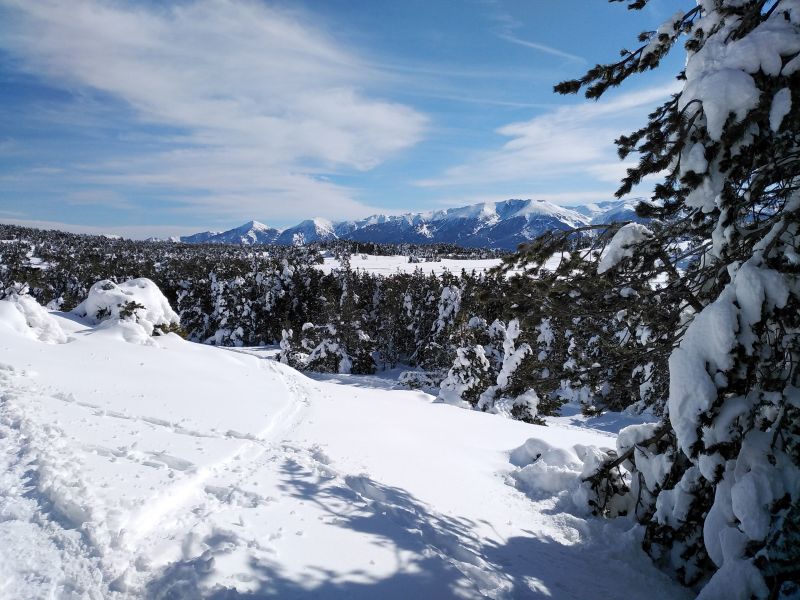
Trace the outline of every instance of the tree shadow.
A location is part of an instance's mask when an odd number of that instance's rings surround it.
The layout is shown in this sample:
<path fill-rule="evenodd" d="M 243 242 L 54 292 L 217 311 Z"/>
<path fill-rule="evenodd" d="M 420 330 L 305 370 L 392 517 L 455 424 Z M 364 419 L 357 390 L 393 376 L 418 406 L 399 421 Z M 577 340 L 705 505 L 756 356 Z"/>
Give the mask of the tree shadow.
<path fill-rule="evenodd" d="M 404 389 L 398 384 L 397 379 L 377 374 L 373 375 L 360 375 L 348 374 L 324 373 L 309 371 L 302 371 L 303 375 L 313 380 L 318 381 L 368 389 L 381 389 L 385 390 Z"/>
<path fill-rule="evenodd" d="M 630 425 L 643 423 L 646 420 L 641 416 L 609 411 L 594 417 L 583 417 L 581 411 L 581 407 L 571 404 L 566 404 L 561 407 L 559 416 L 569 418 L 568 424 L 571 426 L 586 429 L 591 429 L 616 434 L 623 428 Z"/>
<path fill-rule="evenodd" d="M 170 565 L 146 590 L 148 598 L 171 600 L 207 597 L 215 600 L 277 598 L 423 599 L 468 598 L 585 598 L 591 589 L 591 597 L 627 599 L 637 594 L 625 585 L 632 577 L 630 542 L 619 550 L 609 549 L 606 536 L 593 536 L 584 520 L 569 515 L 560 516 L 566 527 L 574 525 L 585 528 L 572 544 L 549 539 L 532 531 L 503 540 L 499 535 L 497 541 L 477 536 L 478 521 L 441 514 L 402 488 L 385 485 L 364 475 L 339 475 L 321 459 L 301 452 L 285 458 L 280 468 L 282 491 L 290 497 L 318 506 L 331 525 L 367 535 L 378 545 L 396 552 L 398 569 L 382 578 L 361 569 L 344 573 L 313 565 L 306 568 L 306 577 L 290 576 L 278 561 L 250 556 L 247 592 L 209 584 L 214 570 L 214 556 L 224 552 L 226 539 L 205 539 L 208 549 L 202 556 Z M 653 577 L 653 570 L 642 569 L 640 591 L 646 589 Z M 328 548 L 331 553 L 346 552 L 347 548 Z M 673 597 L 656 593 L 653 598 Z"/>

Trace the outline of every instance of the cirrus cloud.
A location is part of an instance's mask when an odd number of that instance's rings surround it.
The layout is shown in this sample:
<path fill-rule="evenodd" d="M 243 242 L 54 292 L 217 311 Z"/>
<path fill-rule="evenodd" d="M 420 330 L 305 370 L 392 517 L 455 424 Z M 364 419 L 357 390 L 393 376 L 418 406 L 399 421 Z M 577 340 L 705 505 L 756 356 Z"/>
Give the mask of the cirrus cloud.
<path fill-rule="evenodd" d="M 145 151 L 123 152 L 113 160 L 83 161 L 68 173 L 73 185 L 168 186 L 177 206 L 240 215 L 284 213 L 287 218 L 310 213 L 337 217 L 362 215 L 366 209 L 350 190 L 323 180 L 326 175 L 370 169 L 421 140 L 427 119 L 410 107 L 381 99 L 369 91 L 381 76 L 304 15 L 274 8 L 253 0 L 194 0 L 166 5 L 123 2 L 116 0 L 0 0 L 0 47 L 14 57 L 18 68 L 55 86 L 77 93 L 98 93 L 127 105 L 136 122 L 158 130 L 160 140 Z"/>
<path fill-rule="evenodd" d="M 653 106 L 681 87 L 676 83 L 625 93 L 614 98 L 563 106 L 547 111 L 529 120 L 511 123 L 499 128 L 495 132 L 508 140 L 499 147 L 477 153 L 466 162 L 447 168 L 441 175 L 416 182 L 420 187 L 445 187 L 493 185 L 510 182 L 521 184 L 559 180 L 561 190 L 567 190 L 564 180 L 571 179 L 583 183 L 606 184 L 599 187 L 608 188 L 607 184 L 618 182 L 631 164 L 618 161 L 613 140 L 632 127 L 631 123 L 643 123 Z"/>

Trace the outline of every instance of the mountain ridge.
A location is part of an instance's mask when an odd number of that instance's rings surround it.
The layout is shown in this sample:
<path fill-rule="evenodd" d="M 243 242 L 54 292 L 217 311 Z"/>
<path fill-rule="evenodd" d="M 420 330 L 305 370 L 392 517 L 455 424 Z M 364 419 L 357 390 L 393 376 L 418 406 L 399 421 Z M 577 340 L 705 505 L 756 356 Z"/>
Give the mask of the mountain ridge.
<path fill-rule="evenodd" d="M 511 199 L 497 202 L 487 202 L 451 208 L 396 215 L 377 214 L 358 220 L 331 221 L 320 217 L 305 220 L 294 226 L 283 229 L 274 228 L 257 221 L 250 221 L 238 227 L 223 232 L 209 231 L 179 237 L 182 243 L 197 243 L 250 245 L 269 244 L 294 245 L 339 239 L 363 242 L 388 243 L 451 243 L 467 247 L 482 247 L 511 249 L 548 231 L 627 220 L 636 220 L 635 207 L 639 199 L 612 201 L 569 207 L 562 207 L 543 200 Z"/>

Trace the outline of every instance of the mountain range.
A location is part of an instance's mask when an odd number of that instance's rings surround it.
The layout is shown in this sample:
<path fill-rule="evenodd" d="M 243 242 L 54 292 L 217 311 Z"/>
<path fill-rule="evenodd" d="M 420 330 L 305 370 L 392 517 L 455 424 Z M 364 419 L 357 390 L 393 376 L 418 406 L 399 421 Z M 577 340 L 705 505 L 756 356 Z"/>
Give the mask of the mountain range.
<path fill-rule="evenodd" d="M 547 231 L 636 219 L 635 210 L 638 199 L 615 201 L 568 207 L 563 207 L 541 200 L 512 199 L 504 201 L 483 203 L 455 208 L 398 215 L 374 215 L 361 220 L 334 222 L 320 218 L 305 220 L 295 226 L 280 230 L 256 221 L 251 221 L 233 229 L 221 232 L 209 231 L 172 239 L 186 243 L 231 244 L 244 245 L 267 244 L 293 245 L 338 239 L 380 243 L 451 243 L 466 247 L 478 247 L 514 249 L 521 243 L 532 240 Z"/>

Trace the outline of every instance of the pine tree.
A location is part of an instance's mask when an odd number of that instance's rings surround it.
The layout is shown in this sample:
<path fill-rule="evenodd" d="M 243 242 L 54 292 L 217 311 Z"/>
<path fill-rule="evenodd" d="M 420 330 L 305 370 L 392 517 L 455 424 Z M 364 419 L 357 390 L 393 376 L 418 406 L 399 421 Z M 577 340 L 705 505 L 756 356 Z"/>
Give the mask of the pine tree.
<path fill-rule="evenodd" d="M 466 402 L 475 408 L 482 394 L 493 383 L 494 379 L 490 363 L 486 356 L 483 346 L 479 344 L 457 347 L 456 357 L 445 378 L 440 385 L 439 398 L 449 403 Z"/>
<path fill-rule="evenodd" d="M 700 598 L 743 597 L 788 597 L 800 594 L 800 525 L 800 378 L 800 254 L 798 247 L 800 199 L 800 9 L 795 0 L 700 0 L 692 10 L 677 14 L 656 31 L 642 34 L 640 48 L 622 53 L 621 61 L 593 68 L 581 79 L 561 83 L 555 90 L 595 98 L 633 74 L 654 68 L 682 36 L 688 54 L 685 68 L 679 76 L 684 88 L 652 113 L 646 126 L 617 140 L 621 158 L 638 152 L 639 165 L 629 170 L 617 195 L 626 194 L 646 176 L 666 171 L 663 181 L 654 188 L 654 203 L 640 206 L 639 214 L 655 219 L 659 229 L 641 237 L 620 229 L 610 242 L 613 259 L 605 261 L 603 272 L 650 262 L 671 279 L 661 300 L 681 304 L 683 315 L 675 337 L 679 344 L 669 358 L 668 415 L 657 428 L 629 428 L 619 437 L 617 452 L 586 477 L 594 491 L 613 480 L 605 499 L 636 494 L 636 515 L 646 526 L 644 546 L 659 563 L 672 568 L 684 583 L 701 585 Z M 652 257 L 682 242 L 694 251 L 685 267 L 665 251 L 655 263 Z M 619 486 L 619 468 L 628 469 L 631 484 Z M 639 10 L 648 4 L 647 0 L 634 0 L 628 8 Z"/>
<path fill-rule="evenodd" d="M 480 410 L 498 413 L 530 423 L 544 423 L 538 415 L 539 398 L 532 384 L 533 377 L 526 370 L 531 363 L 532 347 L 526 342 L 517 342 L 521 332 L 519 321 L 513 318 L 502 330 L 504 334 L 502 345 L 502 359 L 493 385 L 487 388 L 480 396 L 477 406 Z"/>

